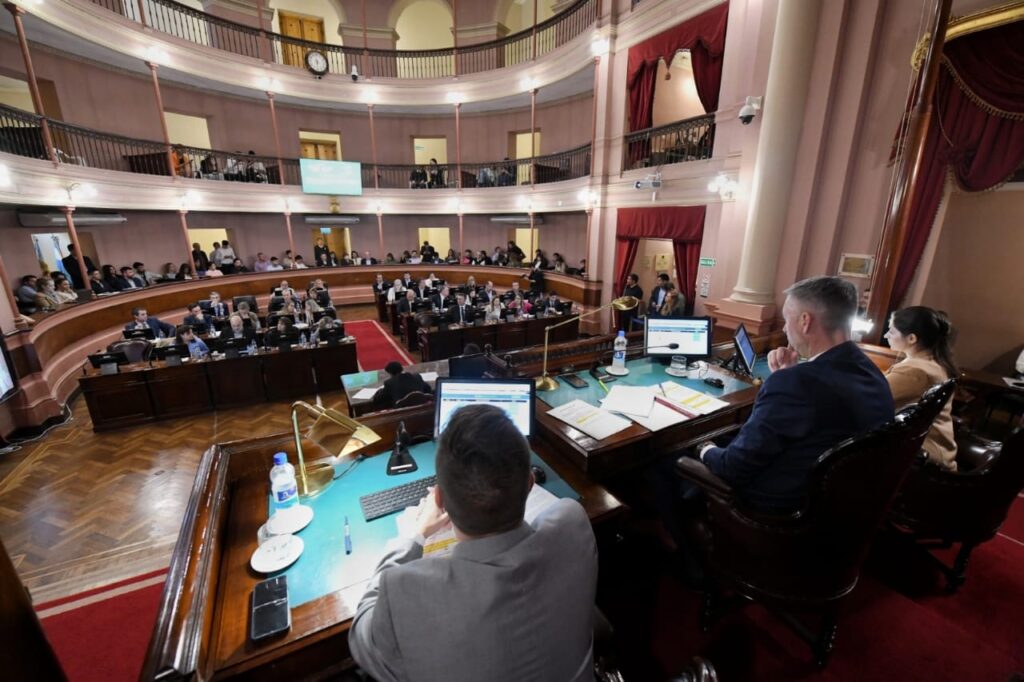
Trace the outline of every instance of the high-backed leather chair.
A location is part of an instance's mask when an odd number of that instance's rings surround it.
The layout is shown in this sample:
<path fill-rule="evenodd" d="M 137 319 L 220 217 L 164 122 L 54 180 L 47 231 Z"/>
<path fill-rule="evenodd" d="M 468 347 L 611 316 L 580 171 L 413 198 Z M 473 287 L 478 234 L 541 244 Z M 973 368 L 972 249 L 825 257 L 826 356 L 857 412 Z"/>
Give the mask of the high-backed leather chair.
<path fill-rule="evenodd" d="M 433 395 L 419 391 L 414 391 L 409 393 L 395 403 L 395 408 L 411 407 L 425 404 L 433 401 Z"/>
<path fill-rule="evenodd" d="M 1010 506 L 1024 487 L 1024 427 L 1017 427 L 1002 444 L 981 439 L 966 432 L 958 433 L 957 472 L 947 471 L 925 461 L 916 462 L 900 490 L 889 516 L 890 523 L 916 543 L 945 575 L 949 591 L 954 591 L 964 583 L 967 565 L 973 548 L 993 538 L 1007 516 Z M 946 549 L 955 544 L 961 544 L 952 566 L 948 566 L 928 550 L 935 548 Z"/>
<path fill-rule="evenodd" d="M 685 457 L 678 460 L 678 473 L 707 492 L 703 514 L 687 521 L 688 533 L 705 569 L 708 584 L 701 612 L 702 627 L 709 630 L 721 594 L 727 591 L 768 606 L 813 647 L 816 663 L 823 668 L 835 643 L 838 603 L 854 589 L 871 540 L 883 519 L 934 418 L 952 394 L 953 382 L 931 389 L 920 402 L 897 415 L 893 421 L 872 432 L 846 440 L 821 455 L 809 477 L 806 506 L 788 515 L 752 510 L 735 496 L 730 486 L 697 460 Z M 821 616 L 821 628 L 815 633 L 792 613 L 815 612 Z"/>
<path fill-rule="evenodd" d="M 108 346 L 108 352 L 124 352 L 129 362 L 134 363 L 148 361 L 153 353 L 153 344 L 144 339 L 132 339 L 114 342 Z"/>

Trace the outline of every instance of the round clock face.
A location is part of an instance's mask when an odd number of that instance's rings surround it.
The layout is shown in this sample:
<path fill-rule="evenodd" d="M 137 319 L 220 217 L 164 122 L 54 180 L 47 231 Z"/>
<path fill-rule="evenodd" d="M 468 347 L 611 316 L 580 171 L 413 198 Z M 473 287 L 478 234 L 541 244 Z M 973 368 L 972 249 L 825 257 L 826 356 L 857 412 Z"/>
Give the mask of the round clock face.
<path fill-rule="evenodd" d="M 328 69 L 328 63 L 325 55 L 318 51 L 312 50 L 307 52 L 305 60 L 308 68 L 313 72 L 319 75 L 326 73 Z"/>

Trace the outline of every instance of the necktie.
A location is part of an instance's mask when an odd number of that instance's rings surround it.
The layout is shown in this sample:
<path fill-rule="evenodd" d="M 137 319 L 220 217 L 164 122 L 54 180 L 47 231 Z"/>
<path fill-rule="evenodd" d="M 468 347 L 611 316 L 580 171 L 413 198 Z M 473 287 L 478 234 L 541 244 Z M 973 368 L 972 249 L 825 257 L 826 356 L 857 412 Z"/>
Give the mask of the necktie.
<path fill-rule="evenodd" d="M 465 322 L 464 321 L 464 308 L 460 306 L 459 311 L 460 309 L 460 324 Z"/>

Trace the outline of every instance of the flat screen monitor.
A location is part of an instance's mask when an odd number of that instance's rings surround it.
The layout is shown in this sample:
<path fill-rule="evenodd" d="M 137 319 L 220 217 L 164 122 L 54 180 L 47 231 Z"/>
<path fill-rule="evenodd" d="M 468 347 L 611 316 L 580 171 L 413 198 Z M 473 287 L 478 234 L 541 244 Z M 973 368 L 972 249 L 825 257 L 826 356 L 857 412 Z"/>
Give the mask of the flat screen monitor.
<path fill-rule="evenodd" d="M 435 437 L 439 437 L 455 412 L 462 407 L 475 404 L 487 404 L 496 406 L 506 413 L 520 432 L 526 437 L 531 436 L 534 419 L 534 384 L 532 379 L 474 379 L 440 378 L 436 381 L 435 400 Z"/>
<path fill-rule="evenodd" d="M 738 368 L 749 375 L 753 375 L 753 369 L 756 358 L 756 354 L 750 339 L 742 322 L 736 330 L 734 336 L 734 342 L 738 360 Z"/>
<path fill-rule="evenodd" d="M 174 343 L 161 347 L 155 348 L 154 353 L 157 359 L 166 360 L 167 356 L 172 355 L 180 357 L 188 357 L 190 354 L 187 344 L 175 344 Z"/>
<path fill-rule="evenodd" d="M 485 353 L 482 353 L 469 355 L 455 356 L 448 359 L 449 369 L 449 376 L 455 378 L 483 378 L 489 364 Z"/>
<path fill-rule="evenodd" d="M 710 317 L 668 318 L 648 318 L 645 325 L 645 352 L 652 356 L 662 356 L 681 355 L 691 359 L 711 356 L 712 334 L 712 322 Z"/>
<path fill-rule="evenodd" d="M 2 338 L 0 338 L 0 402 L 2 402 L 15 393 L 17 389 L 16 378 L 13 363 Z"/>
<path fill-rule="evenodd" d="M 341 327 L 333 327 L 325 329 L 319 332 L 317 337 L 319 342 L 326 342 L 330 345 L 337 345 L 340 341 L 344 339 L 346 335 L 343 326 Z"/>
<path fill-rule="evenodd" d="M 128 359 L 126 355 L 123 351 L 100 353 L 89 355 L 88 359 L 93 368 L 99 368 L 105 364 L 114 364 L 121 365 L 128 364 Z"/>
<path fill-rule="evenodd" d="M 300 159 L 300 169 L 302 188 L 303 192 L 315 194 L 361 196 L 363 193 L 361 171 L 361 164 L 357 162 L 336 161 L 312 159 Z"/>
<path fill-rule="evenodd" d="M 125 339 L 140 339 L 155 340 L 155 335 L 153 329 L 149 327 L 141 329 L 126 329 L 122 332 Z"/>

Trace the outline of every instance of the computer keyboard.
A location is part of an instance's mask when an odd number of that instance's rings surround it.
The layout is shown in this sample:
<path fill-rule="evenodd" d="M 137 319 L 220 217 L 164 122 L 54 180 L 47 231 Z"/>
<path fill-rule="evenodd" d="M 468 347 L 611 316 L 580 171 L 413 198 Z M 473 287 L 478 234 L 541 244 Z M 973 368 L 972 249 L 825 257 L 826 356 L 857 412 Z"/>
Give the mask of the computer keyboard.
<path fill-rule="evenodd" d="M 418 503 L 427 493 L 427 488 L 436 484 L 436 475 L 425 478 L 362 496 L 359 500 L 365 520 L 370 521 L 402 510 Z"/>

